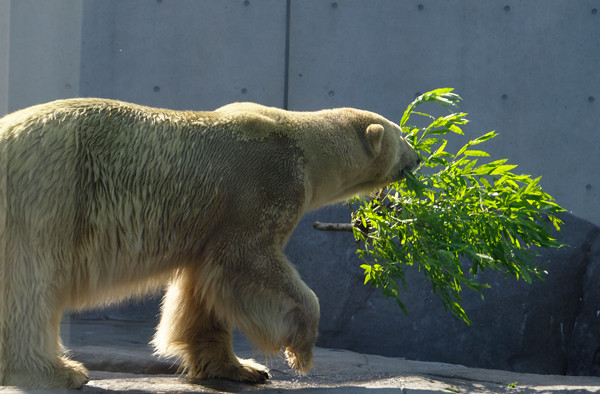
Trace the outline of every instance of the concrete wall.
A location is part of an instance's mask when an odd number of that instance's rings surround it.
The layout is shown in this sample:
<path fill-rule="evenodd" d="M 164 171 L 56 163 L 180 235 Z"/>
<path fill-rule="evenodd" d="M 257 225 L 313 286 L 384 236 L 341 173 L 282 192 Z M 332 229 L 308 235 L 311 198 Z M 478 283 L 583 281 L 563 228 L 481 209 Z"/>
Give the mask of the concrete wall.
<path fill-rule="evenodd" d="M 465 100 L 461 110 L 470 113 L 471 123 L 466 129 L 470 138 L 496 129 L 501 135 L 484 147 L 496 158 L 507 158 L 523 172 L 543 177 L 542 186 L 574 214 L 600 225 L 600 71 L 600 17 L 597 2 L 587 1 L 461 1 L 439 2 L 378 0 L 368 1 L 299 1 L 292 1 L 290 35 L 290 108 L 305 109 L 349 105 L 377 111 L 392 119 L 399 120 L 401 112 L 417 93 L 440 87 L 453 87 Z"/>
<path fill-rule="evenodd" d="M 600 225 L 600 180 L 596 172 L 600 165 L 600 19 L 597 1 L 481 1 L 467 0 L 447 2 L 379 0 L 305 1 L 257 0 L 198 1 L 128 0 L 55 0 L 44 2 L 33 0 L 0 0 L 0 52 L 9 56 L 0 56 L 0 113 L 57 98 L 76 96 L 102 96 L 173 108 L 211 109 L 232 101 L 246 100 L 293 109 L 313 109 L 338 106 L 353 106 L 373 110 L 395 120 L 417 93 L 440 87 L 453 87 L 466 99 L 462 109 L 471 114 L 468 138 L 496 129 L 501 135 L 484 148 L 496 158 L 507 158 L 523 172 L 543 177 L 542 186 L 572 213 Z"/>
<path fill-rule="evenodd" d="M 9 69 L 8 64 L 9 56 L 10 18 L 10 1 L 6 0 L 0 0 L 0 116 L 8 112 L 8 96 L 9 74 Z"/>
<path fill-rule="evenodd" d="M 282 0 L 245 1 L 241 0 L 216 2 L 211 0 L 171 1 L 120 1 L 116 0 L 100 1 L 84 1 L 81 70 L 81 95 L 116 98 L 146 104 L 181 109 L 212 109 L 233 101 L 259 101 L 268 105 L 283 106 L 285 54 L 286 5 Z"/>
<path fill-rule="evenodd" d="M 79 86 L 80 52 L 82 44 L 81 29 L 81 2 L 77 0 L 55 0 L 47 1 L 27 0 L 5 1 L 3 7 L 9 10 L 10 18 L 9 29 L 0 30 L 9 35 L 2 36 L 1 40 L 8 38 L 8 56 L 0 58 L 3 68 L 8 67 L 7 111 L 11 111 L 42 102 L 79 95 Z"/>

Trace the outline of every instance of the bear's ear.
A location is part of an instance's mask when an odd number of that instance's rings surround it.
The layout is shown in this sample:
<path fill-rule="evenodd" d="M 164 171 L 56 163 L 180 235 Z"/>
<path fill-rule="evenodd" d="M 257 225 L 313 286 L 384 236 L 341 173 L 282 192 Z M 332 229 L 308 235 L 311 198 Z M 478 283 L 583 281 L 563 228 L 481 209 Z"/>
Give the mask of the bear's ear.
<path fill-rule="evenodd" d="M 384 127 L 379 124 L 372 124 L 367 127 L 365 135 L 367 141 L 368 147 L 373 154 L 377 154 L 380 152 L 384 131 Z"/>

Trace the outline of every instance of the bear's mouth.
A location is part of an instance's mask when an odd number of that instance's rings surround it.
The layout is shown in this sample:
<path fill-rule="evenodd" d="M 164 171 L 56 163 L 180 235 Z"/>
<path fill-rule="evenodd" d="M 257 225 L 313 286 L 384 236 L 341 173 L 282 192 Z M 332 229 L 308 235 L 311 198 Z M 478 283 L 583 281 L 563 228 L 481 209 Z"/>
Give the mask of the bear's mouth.
<path fill-rule="evenodd" d="M 418 158 L 415 162 L 402 168 L 398 173 L 397 176 L 397 180 L 400 180 L 406 178 L 406 172 L 407 172 L 412 175 L 415 170 L 417 169 L 421 162 L 422 161 Z"/>
<path fill-rule="evenodd" d="M 412 166 L 408 166 L 401 169 L 391 177 L 391 182 L 396 182 L 401 180 L 405 178 L 406 177 L 405 173 L 407 172 L 412 173 Z"/>

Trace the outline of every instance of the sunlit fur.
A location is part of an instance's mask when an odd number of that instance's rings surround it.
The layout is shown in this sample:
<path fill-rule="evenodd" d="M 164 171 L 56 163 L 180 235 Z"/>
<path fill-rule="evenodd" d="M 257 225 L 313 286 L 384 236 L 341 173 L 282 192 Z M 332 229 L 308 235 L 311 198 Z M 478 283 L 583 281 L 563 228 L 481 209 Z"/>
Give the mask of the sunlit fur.
<path fill-rule="evenodd" d="M 0 385 L 80 388 L 89 378 L 83 365 L 65 358 L 58 331 L 63 309 L 99 306 L 166 288 L 160 323 L 153 341 L 157 354 L 177 357 L 190 378 L 212 377 L 262 383 L 267 377 L 265 368 L 253 361 L 237 359 L 232 348 L 232 328 L 238 326 L 258 348 L 268 353 L 284 350 L 291 366 L 303 374 L 310 369 L 319 320 L 319 300 L 301 279 L 283 252 L 288 239 L 304 212 L 386 184 L 417 160 L 416 153 L 400 138 L 400 128 L 374 113 L 349 109 L 304 113 L 289 112 L 247 103 L 233 104 L 212 112 L 178 112 L 101 99 L 69 99 L 36 106 L 0 118 Z"/>

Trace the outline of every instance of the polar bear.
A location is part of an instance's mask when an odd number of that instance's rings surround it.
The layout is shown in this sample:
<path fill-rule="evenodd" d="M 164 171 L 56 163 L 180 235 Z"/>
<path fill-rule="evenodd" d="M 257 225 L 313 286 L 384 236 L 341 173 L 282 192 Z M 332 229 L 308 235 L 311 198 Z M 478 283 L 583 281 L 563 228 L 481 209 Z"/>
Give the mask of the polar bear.
<path fill-rule="evenodd" d="M 418 162 L 418 155 L 401 136 L 401 128 L 375 113 L 348 108 L 309 112 L 292 112 L 249 103 L 234 103 L 210 112 L 185 112 L 146 107 L 118 101 L 101 99 L 67 99 L 30 107 L 0 118 L 0 385 L 79 388 L 89 380 L 83 365 L 65 356 L 58 332 L 63 309 L 92 307 L 166 288 L 159 325 L 152 343 L 159 355 L 178 357 L 189 378 L 219 378 L 258 383 L 268 379 L 267 369 L 254 361 L 237 358 L 232 349 L 232 328 L 238 326 L 256 347 L 268 353 L 284 349 L 289 364 L 302 374 L 310 370 L 320 314 L 317 298 L 283 254 L 287 239 L 305 212 L 397 181 Z"/>

